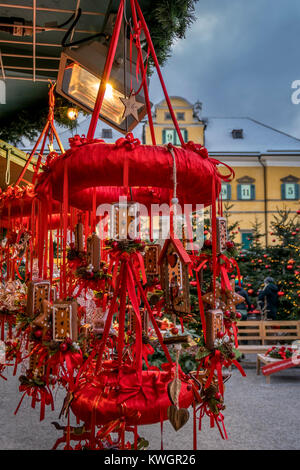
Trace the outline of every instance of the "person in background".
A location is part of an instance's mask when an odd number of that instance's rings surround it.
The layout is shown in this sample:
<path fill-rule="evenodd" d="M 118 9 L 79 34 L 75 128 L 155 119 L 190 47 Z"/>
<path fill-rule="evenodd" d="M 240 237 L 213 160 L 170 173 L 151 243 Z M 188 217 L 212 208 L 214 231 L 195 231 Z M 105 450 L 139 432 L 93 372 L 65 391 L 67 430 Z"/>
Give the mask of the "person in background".
<path fill-rule="evenodd" d="M 251 304 L 249 298 L 248 293 L 237 283 L 235 287 L 235 292 L 241 296 L 244 297 L 245 300 L 246 301 L 242 303 L 237 305 L 236 306 L 237 311 L 241 313 L 242 317 L 241 320 L 247 320 L 248 312 L 251 308 Z"/>
<path fill-rule="evenodd" d="M 278 287 L 275 283 L 273 277 L 267 277 L 264 281 L 264 289 L 259 292 L 258 298 L 258 302 L 263 310 L 266 306 L 267 319 L 276 320 L 276 318 L 278 307 Z"/>

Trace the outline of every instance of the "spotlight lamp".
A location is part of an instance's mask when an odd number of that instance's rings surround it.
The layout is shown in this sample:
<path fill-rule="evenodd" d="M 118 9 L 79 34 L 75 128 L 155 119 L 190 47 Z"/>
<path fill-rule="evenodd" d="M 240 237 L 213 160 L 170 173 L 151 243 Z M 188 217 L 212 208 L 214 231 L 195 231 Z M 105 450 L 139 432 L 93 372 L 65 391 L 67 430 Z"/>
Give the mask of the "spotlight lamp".
<path fill-rule="evenodd" d="M 69 107 L 67 111 L 67 115 L 70 120 L 76 120 L 78 116 L 78 109 L 73 107 Z"/>
<path fill-rule="evenodd" d="M 64 49 L 61 55 L 59 70 L 56 89 L 58 93 L 62 95 L 82 109 L 88 112 L 93 111 L 101 81 L 109 45 L 105 42 L 93 41 L 82 45 L 78 47 L 68 47 Z M 124 42 L 121 40 L 117 47 L 116 53 L 110 76 L 109 81 L 106 85 L 106 90 L 99 118 L 112 127 L 125 134 L 133 129 L 144 117 L 147 111 L 143 91 L 143 89 L 137 81 L 135 73 L 136 69 L 137 53 L 133 47 L 131 65 L 128 55 L 124 67 Z M 142 89 L 135 96 L 137 113 L 132 114 L 128 114 L 124 103 L 131 94 L 130 83 L 133 90 Z M 129 44 L 127 44 L 127 50 L 129 50 Z"/>

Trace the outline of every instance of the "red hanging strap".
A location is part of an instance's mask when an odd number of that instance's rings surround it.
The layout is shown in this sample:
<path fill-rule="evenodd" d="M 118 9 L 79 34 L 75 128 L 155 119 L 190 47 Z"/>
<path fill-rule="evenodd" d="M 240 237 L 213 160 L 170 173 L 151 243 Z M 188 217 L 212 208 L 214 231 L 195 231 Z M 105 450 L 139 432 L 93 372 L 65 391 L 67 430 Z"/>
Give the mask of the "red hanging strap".
<path fill-rule="evenodd" d="M 136 9 L 137 9 L 138 15 L 141 21 L 142 27 L 146 37 L 151 53 L 159 78 L 170 113 L 177 133 L 180 141 L 181 145 L 184 146 L 184 140 L 181 133 L 174 111 L 165 85 L 161 72 L 157 57 L 155 51 L 149 31 L 145 20 L 140 7 L 137 0 L 130 0 L 132 6 L 134 1 Z M 151 112 L 149 116 L 150 119 Z M 134 11 L 133 14 L 134 16 Z"/>
<path fill-rule="evenodd" d="M 95 105 L 87 136 L 87 139 L 93 139 L 102 105 L 106 89 L 106 86 L 110 77 L 110 75 L 114 59 L 119 38 L 123 15 L 124 7 L 124 0 L 121 0 L 120 3 L 114 28 L 104 69 Z"/>

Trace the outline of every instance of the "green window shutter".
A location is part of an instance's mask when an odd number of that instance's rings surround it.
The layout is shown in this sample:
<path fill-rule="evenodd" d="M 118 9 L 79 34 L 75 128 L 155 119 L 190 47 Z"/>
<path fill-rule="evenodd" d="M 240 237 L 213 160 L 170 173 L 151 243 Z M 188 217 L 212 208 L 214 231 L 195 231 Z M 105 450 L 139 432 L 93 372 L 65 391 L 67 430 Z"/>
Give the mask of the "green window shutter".
<path fill-rule="evenodd" d="M 239 183 L 237 186 L 237 199 L 240 200 L 242 199 L 241 190 L 241 186 Z"/>
<path fill-rule="evenodd" d="M 188 140 L 188 131 L 185 129 L 181 129 L 180 128 L 181 132 L 184 142 L 187 142 Z M 177 130 L 174 130 L 175 136 L 175 140 L 176 144 L 174 144 L 180 146 L 181 144 L 179 137 L 176 131 Z"/>
<path fill-rule="evenodd" d="M 167 130 L 163 129 L 162 134 L 162 140 L 163 144 L 166 144 L 166 131 Z"/>
<path fill-rule="evenodd" d="M 229 184 L 227 184 L 227 200 L 231 200 L 231 185 Z"/>
<path fill-rule="evenodd" d="M 284 200 L 285 200 L 285 185 L 283 182 L 281 185 L 281 199 Z"/>
<path fill-rule="evenodd" d="M 299 200 L 299 184 L 295 184 L 295 199 L 298 200 Z"/>
<path fill-rule="evenodd" d="M 253 184 L 251 184 L 251 200 L 255 200 L 255 185 Z"/>
<path fill-rule="evenodd" d="M 251 246 L 252 242 L 252 233 L 250 232 L 242 232 L 242 249 L 248 250 Z"/>

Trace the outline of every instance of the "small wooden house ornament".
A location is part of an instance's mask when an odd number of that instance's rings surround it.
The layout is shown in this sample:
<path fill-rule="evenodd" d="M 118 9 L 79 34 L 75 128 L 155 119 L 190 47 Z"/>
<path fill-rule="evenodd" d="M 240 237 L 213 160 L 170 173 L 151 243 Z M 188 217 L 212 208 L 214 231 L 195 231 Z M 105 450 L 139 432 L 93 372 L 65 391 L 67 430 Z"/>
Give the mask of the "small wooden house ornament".
<path fill-rule="evenodd" d="M 160 267 L 161 277 L 161 281 L 164 292 L 167 310 L 172 314 L 181 314 L 190 313 L 189 279 L 188 271 L 191 260 L 188 254 L 184 248 L 180 240 L 170 236 L 170 239 L 166 240 L 161 252 L 158 263 Z"/>
<path fill-rule="evenodd" d="M 50 301 L 50 281 L 31 281 L 28 286 L 27 301 L 26 311 L 28 316 L 33 317 L 40 314 L 43 310 L 43 301 L 45 300 Z"/>
<path fill-rule="evenodd" d="M 159 274 L 159 265 L 158 263 L 160 251 L 160 245 L 158 244 L 147 244 L 144 249 L 144 261 L 145 271 L 147 275 L 152 276 L 158 276 Z"/>
<path fill-rule="evenodd" d="M 77 330 L 78 321 L 77 310 L 78 306 L 76 301 L 57 301 L 51 306 L 52 312 L 53 336 L 54 341 L 63 341 L 67 338 L 69 338 L 73 341 L 77 341 L 78 335 L 78 328 Z"/>
<path fill-rule="evenodd" d="M 52 308 L 51 303 L 44 299 L 43 304 L 43 309 L 42 313 L 33 320 L 33 325 L 38 327 L 42 329 L 43 333 L 43 337 L 45 336 L 48 331 L 51 327 L 52 323 Z"/>
<path fill-rule="evenodd" d="M 93 271 L 99 271 L 100 267 L 100 239 L 94 232 L 87 240 L 87 264 L 92 266 L 93 267 Z"/>
<path fill-rule="evenodd" d="M 227 232 L 227 223 L 226 218 L 222 217 L 216 217 L 216 224 L 217 244 L 217 253 L 219 254 L 225 251 L 227 247 L 227 241 L 228 237 Z"/>
<path fill-rule="evenodd" d="M 215 349 L 215 342 L 218 337 L 218 332 L 222 332 L 223 334 L 224 330 L 223 313 L 221 309 L 213 309 L 211 310 L 207 310 L 205 315 L 206 317 L 206 346 L 210 349 Z"/>
<path fill-rule="evenodd" d="M 124 240 L 126 239 L 133 240 L 139 237 L 140 229 L 140 215 L 139 204 L 133 201 L 127 202 L 126 197 L 124 201 L 121 201 L 112 205 L 112 238 L 116 240 Z"/>
<path fill-rule="evenodd" d="M 88 349 L 88 346 L 90 342 L 90 340 L 92 329 L 92 325 L 88 323 L 86 323 L 80 327 L 80 335 L 82 339 L 81 343 L 81 347 L 82 351 L 84 354 L 87 353 Z"/>
<path fill-rule="evenodd" d="M 84 251 L 83 234 L 83 224 L 82 222 L 78 222 L 75 227 L 74 236 L 75 234 L 75 250 L 79 252 L 83 252 Z"/>
<path fill-rule="evenodd" d="M 29 362 L 29 369 L 31 372 L 34 378 L 40 378 L 44 376 L 46 371 L 46 369 L 45 365 L 39 365 L 40 357 L 40 355 L 36 352 L 32 352 L 35 347 L 35 345 L 32 341 L 29 345 L 29 351 L 30 355 Z"/>
<path fill-rule="evenodd" d="M 142 326 L 142 332 L 146 335 L 148 335 L 149 329 L 149 317 L 148 312 L 144 309 L 140 309 L 141 320 Z M 136 330 L 136 315 L 132 307 L 130 307 L 129 310 L 129 325 L 128 327 L 129 329 L 133 334 Z"/>

